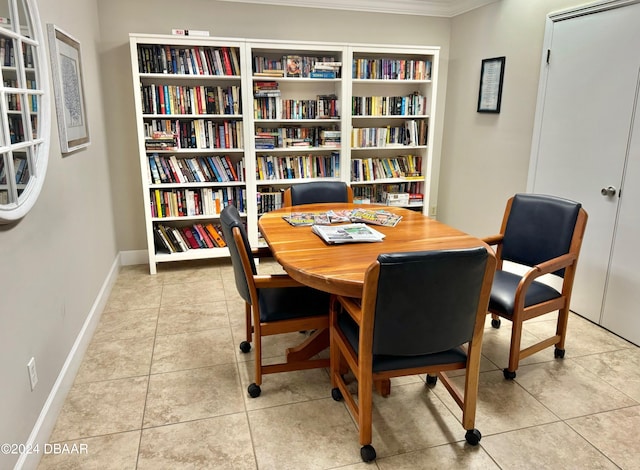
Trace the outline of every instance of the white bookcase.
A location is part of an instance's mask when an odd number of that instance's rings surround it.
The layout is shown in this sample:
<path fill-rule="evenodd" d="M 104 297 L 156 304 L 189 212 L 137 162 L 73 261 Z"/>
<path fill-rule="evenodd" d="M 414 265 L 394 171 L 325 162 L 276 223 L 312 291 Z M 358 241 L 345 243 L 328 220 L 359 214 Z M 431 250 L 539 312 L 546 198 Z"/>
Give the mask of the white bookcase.
<path fill-rule="evenodd" d="M 246 219 L 251 245 L 259 245 L 258 219 L 262 212 L 279 207 L 282 190 L 293 184 L 313 179 L 340 180 L 352 185 L 356 193 L 379 193 L 390 184 L 422 190 L 424 202 L 414 206 L 428 215 L 432 160 L 433 125 L 439 48 L 388 46 L 323 42 L 301 42 L 137 34 L 130 34 L 130 42 L 138 139 L 150 273 L 156 273 L 157 263 L 228 256 L 228 249 L 219 247 L 167 250 L 161 239 L 162 231 L 218 224 L 220 210 L 232 199 Z M 153 166 L 167 166 L 169 170 L 196 164 L 216 166 L 210 160 L 222 157 L 235 168 L 239 181 L 216 181 L 213 168 L 194 181 L 153 171 Z M 389 135 L 395 135 L 395 129 L 409 128 L 414 123 L 423 123 L 423 142 L 403 139 L 393 146 L 390 138 L 376 145 L 361 145 L 353 140 L 352 134 L 367 129 L 386 129 Z M 380 77 L 372 74 L 360 79 L 355 75 L 357 62 L 375 64 L 384 60 L 399 60 L 403 67 L 420 61 L 424 76 Z M 413 175 L 402 174 L 355 177 L 354 163 L 396 161 L 409 154 L 420 162 Z M 391 102 L 393 97 L 410 97 L 416 95 L 423 97 L 420 107 L 404 105 L 401 112 L 354 112 L 357 101 Z M 235 108 L 218 110 L 203 103 L 199 109 L 184 105 L 198 93 L 194 90 L 216 91 L 211 98 L 214 103 L 225 99 L 225 90 L 235 103 Z M 236 137 L 228 148 L 221 148 L 212 135 L 224 124 L 234 129 Z M 202 70 L 181 70 L 180 63 L 189 63 L 180 50 L 187 50 L 203 60 Z M 221 55 L 222 74 L 204 67 L 208 51 L 215 60 L 215 50 Z M 193 213 L 189 194 L 192 190 L 203 209 Z M 175 106 L 170 110 L 160 106 L 160 93 Z M 215 195 L 221 196 L 219 205 L 209 202 Z M 224 56 L 227 52 L 231 62 L 225 70 Z M 170 69 L 175 60 L 176 70 Z M 175 133 L 177 141 L 170 141 Z"/>

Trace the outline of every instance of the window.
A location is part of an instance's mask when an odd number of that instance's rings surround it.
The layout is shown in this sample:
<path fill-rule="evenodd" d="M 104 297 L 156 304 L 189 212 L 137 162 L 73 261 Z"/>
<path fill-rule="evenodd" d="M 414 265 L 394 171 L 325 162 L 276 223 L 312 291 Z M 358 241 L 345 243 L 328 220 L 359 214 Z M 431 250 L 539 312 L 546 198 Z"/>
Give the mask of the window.
<path fill-rule="evenodd" d="M 1 117 L 0 128 L 0 223 L 10 223 L 23 217 L 35 203 L 43 184 L 47 165 L 50 130 L 50 104 L 46 54 L 42 29 L 35 0 L 0 0 L 0 113 Z"/>

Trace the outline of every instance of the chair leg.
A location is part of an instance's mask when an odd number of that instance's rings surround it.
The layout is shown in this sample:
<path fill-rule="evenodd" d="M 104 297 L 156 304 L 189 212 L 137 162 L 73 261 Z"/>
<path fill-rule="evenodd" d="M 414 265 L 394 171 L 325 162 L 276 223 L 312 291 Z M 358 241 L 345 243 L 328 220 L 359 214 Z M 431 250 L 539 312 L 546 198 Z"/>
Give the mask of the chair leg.
<path fill-rule="evenodd" d="M 253 328 L 252 327 L 252 322 L 251 305 L 247 303 L 245 303 L 245 315 L 246 337 L 246 341 L 250 343 L 252 339 Z"/>
<path fill-rule="evenodd" d="M 565 345 L 566 335 L 568 323 L 569 314 L 569 310 L 568 306 L 558 311 L 558 319 L 557 326 L 556 335 L 560 336 L 559 342 L 556 346 L 556 350 L 563 351 L 562 356 L 564 356 Z"/>
<path fill-rule="evenodd" d="M 357 379 L 358 381 L 358 422 L 360 441 L 360 445 L 365 446 L 370 445 L 372 441 L 372 385 L 371 375 L 359 372 Z"/>
<path fill-rule="evenodd" d="M 506 379 L 514 379 L 516 376 L 516 371 L 519 365 L 521 340 L 522 331 L 523 325 L 521 321 L 514 320 L 516 321 L 512 321 L 512 329 L 508 368 L 504 369 L 504 375 Z"/>

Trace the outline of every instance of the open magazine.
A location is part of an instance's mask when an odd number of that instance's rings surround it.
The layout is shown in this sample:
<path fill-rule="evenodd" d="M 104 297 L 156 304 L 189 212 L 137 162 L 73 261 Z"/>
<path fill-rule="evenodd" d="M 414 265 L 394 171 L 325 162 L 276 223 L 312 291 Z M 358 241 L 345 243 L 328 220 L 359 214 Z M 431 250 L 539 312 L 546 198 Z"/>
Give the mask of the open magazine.
<path fill-rule="evenodd" d="M 378 242 L 382 241 L 385 235 L 362 223 L 349 224 L 333 226 L 329 225 L 312 225 L 312 231 L 320 237 L 324 241 L 329 244 L 336 244 L 360 242 Z"/>
<path fill-rule="evenodd" d="M 365 209 L 357 208 L 355 209 L 333 210 L 326 212 L 293 212 L 283 217 L 288 223 L 294 226 L 327 225 L 346 222 L 362 223 L 393 227 L 399 223 L 403 217 L 383 209 Z"/>

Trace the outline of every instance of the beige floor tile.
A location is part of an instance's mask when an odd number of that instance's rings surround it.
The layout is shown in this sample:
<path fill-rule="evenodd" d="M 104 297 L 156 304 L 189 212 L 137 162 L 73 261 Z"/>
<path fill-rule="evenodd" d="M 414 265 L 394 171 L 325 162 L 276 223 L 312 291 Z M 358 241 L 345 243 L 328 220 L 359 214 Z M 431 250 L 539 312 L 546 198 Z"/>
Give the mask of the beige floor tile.
<path fill-rule="evenodd" d="M 157 426 L 235 413 L 244 411 L 244 406 L 236 364 L 226 364 L 224 365 L 151 375 L 145 410 L 143 427 Z"/>
<path fill-rule="evenodd" d="M 197 282 L 218 281 L 222 279 L 220 261 L 214 262 L 206 260 L 189 266 L 189 264 L 174 266 L 175 267 L 165 266 L 161 273 L 161 277 L 165 285 Z"/>
<path fill-rule="evenodd" d="M 227 312 L 227 306 L 225 301 L 219 301 L 217 302 L 198 304 L 193 303 L 187 304 L 165 306 L 160 308 L 157 325 L 157 335 L 164 335 L 197 331 L 229 327 L 229 318 Z"/>
<path fill-rule="evenodd" d="M 569 320 L 567 330 L 567 337 L 565 347 L 566 353 L 565 357 L 570 358 L 604 352 L 630 348 L 634 345 L 603 329 L 577 315 L 572 315 Z M 555 334 L 556 325 L 555 322 L 538 322 L 527 325 L 527 331 L 541 339 Z"/>
<path fill-rule="evenodd" d="M 613 469 L 618 468 L 565 423 L 557 422 L 490 436 L 483 437 L 480 444 L 503 469 L 534 469 L 538 470 L 547 469 Z"/>
<path fill-rule="evenodd" d="M 216 302 L 225 300 L 225 296 L 223 287 L 222 280 L 218 279 L 216 280 L 200 281 L 196 281 L 184 283 L 168 284 L 165 283 L 162 289 L 162 306 L 178 306 Z"/>
<path fill-rule="evenodd" d="M 248 395 L 247 388 L 255 380 L 254 361 L 238 363 L 242 387 L 242 394 L 245 398 L 246 410 L 252 410 L 293 403 L 330 397 L 331 385 L 328 372 L 324 369 L 313 369 L 264 375 L 261 387 L 261 395 L 256 398 L 252 398 Z M 274 361 L 283 361 L 285 357 L 275 357 Z"/>
<path fill-rule="evenodd" d="M 480 377 L 475 426 L 484 436 L 536 425 L 557 421 L 558 419 L 522 387 L 517 382 L 504 379 L 502 371 L 481 372 Z M 439 383 L 432 389 L 461 422 L 462 412 L 443 385 Z M 464 386 L 464 377 L 453 377 L 453 382 L 462 390 Z M 464 438 L 464 432 L 460 432 L 459 438 Z"/>
<path fill-rule="evenodd" d="M 232 342 L 231 334 L 228 328 L 158 336 L 155 343 L 151 368 L 151 374 L 218 365 L 235 362 L 235 348 Z"/>
<path fill-rule="evenodd" d="M 92 341 L 86 353 L 76 377 L 76 383 L 82 383 L 148 375 L 150 368 L 154 341 L 154 337 L 147 337 L 108 341 Z"/>
<path fill-rule="evenodd" d="M 569 420 L 569 425 L 622 469 L 640 469 L 640 449 L 635 439 L 640 433 L 640 406 L 632 407 Z"/>
<path fill-rule="evenodd" d="M 640 348 L 633 348 L 610 352 L 579 357 L 572 359 L 579 365 L 592 372 L 601 379 L 640 403 Z"/>
<path fill-rule="evenodd" d="M 58 442 L 141 429 L 144 406 L 147 389 L 148 377 L 131 378 L 83 384 L 75 384 L 68 394 L 51 436 L 50 442 Z"/>
<path fill-rule="evenodd" d="M 63 446 L 56 451 L 53 446 L 49 448 L 50 453 L 45 454 L 38 466 L 38 470 L 65 470 L 88 469 L 113 470 L 135 470 L 136 468 L 141 431 L 133 431 L 124 433 L 111 434 L 99 437 L 79 439 L 62 443 L 60 445 L 66 445 L 70 452 L 65 452 Z"/>
<path fill-rule="evenodd" d="M 163 289 L 162 285 L 145 286 L 144 288 L 134 287 L 130 287 L 127 283 L 127 287 L 115 288 L 112 291 L 107 302 L 104 312 L 130 310 L 137 310 L 153 308 L 157 309 L 160 305 Z"/>
<path fill-rule="evenodd" d="M 306 340 L 308 336 L 304 333 L 296 332 L 291 333 L 285 333 L 277 335 L 265 336 L 262 337 L 262 355 L 263 359 L 267 358 L 278 357 L 284 355 L 287 348 L 291 348 L 296 346 Z M 250 361 L 255 360 L 255 346 L 252 342 L 252 349 L 247 353 L 241 352 L 239 348 L 240 343 L 246 339 L 246 333 L 244 324 L 232 328 L 234 349 L 238 362 Z"/>
<path fill-rule="evenodd" d="M 560 418 L 565 419 L 636 405 L 635 401 L 605 382 L 601 378 L 585 369 L 570 359 L 566 359 L 552 362 L 521 367 L 515 380 L 541 403 Z"/>
<path fill-rule="evenodd" d="M 92 341 L 111 341 L 124 339 L 154 337 L 156 333 L 156 329 L 158 318 L 158 308 L 150 309 L 113 311 L 103 313 L 100 320 L 93 337 Z"/>
<path fill-rule="evenodd" d="M 462 469 L 489 470 L 500 469 L 481 446 L 469 446 L 465 441 L 430 448 L 420 451 L 405 453 L 386 458 L 380 458 L 376 460 L 379 470 L 445 470 L 449 469 L 454 470 Z"/>
<path fill-rule="evenodd" d="M 262 470 L 300 470 L 327 469 L 361 463 L 356 427 L 343 403 L 336 402 L 329 398 L 251 411 L 248 413 L 250 426 L 258 467 Z"/>
<path fill-rule="evenodd" d="M 213 469 L 218 470 L 255 469 L 256 465 L 251 445 L 251 437 L 245 413 L 229 415 L 153 428 L 143 429 L 137 470 Z"/>
<path fill-rule="evenodd" d="M 149 274 L 149 265 L 133 265 L 131 266 L 125 266 L 121 267 L 118 276 L 114 285 L 114 289 L 123 288 L 144 288 L 156 286 L 160 286 L 163 284 L 163 280 L 162 276 Z"/>

